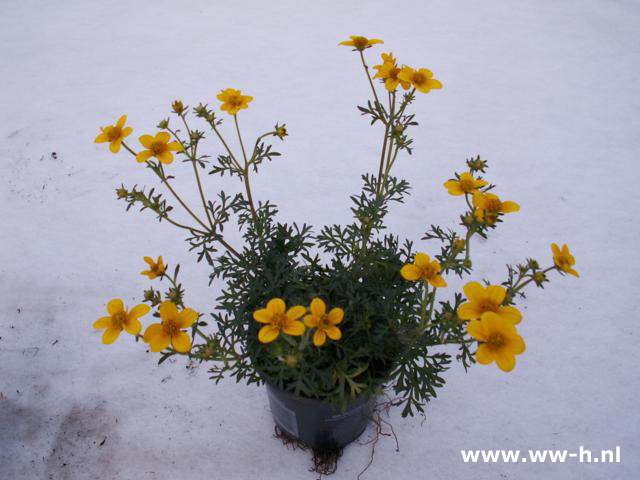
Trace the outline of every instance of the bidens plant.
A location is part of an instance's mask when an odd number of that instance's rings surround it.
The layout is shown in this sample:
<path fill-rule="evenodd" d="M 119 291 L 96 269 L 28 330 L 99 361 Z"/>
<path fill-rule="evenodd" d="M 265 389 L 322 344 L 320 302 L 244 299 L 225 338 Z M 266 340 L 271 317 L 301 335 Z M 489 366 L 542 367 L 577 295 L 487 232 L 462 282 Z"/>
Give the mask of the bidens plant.
<path fill-rule="evenodd" d="M 372 98 L 358 110 L 382 133 L 380 154 L 373 171 L 362 175 L 363 189 L 351 197 L 352 223 L 328 225 L 314 231 L 309 225 L 279 223 L 277 206 L 252 192 L 251 179 L 265 164 L 279 155 L 267 141 L 288 136 L 286 126 L 278 124 L 257 138 L 248 149 L 242 137 L 238 118 L 254 99 L 231 87 L 220 91 L 218 109 L 202 104 L 191 110 L 179 100 L 171 105 L 176 120 L 164 118 L 155 133 L 139 136 L 139 145 L 127 143 L 131 130 L 124 115 L 113 125 L 103 127 L 95 142 L 108 142 L 114 154 L 122 147 L 155 175 L 172 200 L 154 189 L 118 187 L 117 197 L 127 203 L 127 210 L 134 206 L 153 211 L 158 218 L 186 231 L 190 249 L 211 266 L 210 281 L 222 280 L 222 292 L 211 315 L 215 328 L 207 330 L 207 322 L 183 302 L 184 290 L 178 280 L 178 266 L 171 274 L 161 258 L 145 257 L 146 269 L 142 274 L 171 284 L 164 294 L 153 287 L 144 292 L 144 304 L 127 310 L 118 298 L 108 303 L 109 316 L 100 318 L 93 326 L 104 330 L 103 343 L 112 343 L 123 330 L 148 344 L 151 351 L 161 352 L 160 362 L 178 353 L 211 365 L 211 378 L 217 382 L 226 375 L 251 384 L 267 383 L 295 394 L 343 405 L 359 395 L 374 395 L 389 386 L 401 400 L 404 416 L 422 410 L 425 403 L 445 383 L 441 375 L 453 359 L 439 345 L 458 344 L 457 358 L 466 368 L 476 361 L 482 364 L 496 363 L 501 370 L 511 371 L 526 345 L 516 329 L 523 316 L 515 305 L 531 282 L 542 288 L 552 270 L 577 276 L 569 249 L 552 244 L 553 264 L 543 269 L 533 258 L 507 269 L 507 278 L 496 285 L 471 279 L 461 292 L 449 292 L 447 278 L 472 275 L 471 246 L 477 236 L 485 238 L 510 214 L 521 209 L 515 201 L 501 199 L 485 175 L 488 163 L 478 157 L 467 160 L 465 167 L 443 183 L 448 194 L 462 198 L 457 231 L 431 225 L 421 240 L 436 240 L 440 246 L 417 252 L 413 242 L 385 230 L 385 220 L 391 204 L 403 202 L 410 188 L 408 182 L 392 175 L 394 165 L 405 154 L 413 154 L 409 131 L 418 125 L 409 108 L 418 96 L 443 88 L 429 69 L 400 64 L 391 53 L 383 53 L 373 76 L 365 60 L 364 51 L 383 41 L 356 36 L 341 44 L 353 47 L 361 61 Z M 183 167 L 192 170 L 200 202 L 198 209 L 185 203 L 172 182 Z M 221 190 L 214 194 L 202 182 L 202 174 L 237 177 L 241 188 L 231 194 Z M 206 126 L 221 149 L 215 158 L 200 153 L 205 131 L 193 127 L 192 116 Z M 232 245 L 225 236 L 225 228 L 239 228 L 244 244 Z M 151 309 L 158 320 L 143 329 L 139 319 Z M 170 201 L 182 207 L 187 220 L 177 219 Z M 239 149 L 234 151 L 227 140 L 229 133 L 237 138 Z"/>

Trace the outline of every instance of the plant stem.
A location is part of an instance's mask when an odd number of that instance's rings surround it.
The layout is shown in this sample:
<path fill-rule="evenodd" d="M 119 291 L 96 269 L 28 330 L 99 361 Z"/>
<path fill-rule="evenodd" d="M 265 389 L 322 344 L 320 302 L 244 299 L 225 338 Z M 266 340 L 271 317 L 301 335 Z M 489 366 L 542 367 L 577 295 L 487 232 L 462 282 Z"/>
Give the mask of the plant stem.
<path fill-rule="evenodd" d="M 420 324 L 420 330 L 423 331 L 426 327 L 427 322 L 426 319 L 426 312 L 428 293 L 429 289 L 428 288 L 428 283 L 425 281 L 423 281 L 424 288 L 424 292 L 421 307 L 421 311 L 420 315 L 421 319 Z"/>
<path fill-rule="evenodd" d="M 364 69 L 366 73 L 368 79 L 375 98 L 376 104 L 381 105 L 379 100 L 371 77 L 369 71 L 368 67 L 364 59 L 363 51 L 361 50 L 359 51 L 360 55 Z"/>
<path fill-rule="evenodd" d="M 254 204 L 252 196 L 249 178 L 249 162 L 245 150 L 242 139 L 236 114 L 233 115 L 234 118 L 236 129 L 245 162 L 243 177 L 247 194 L 247 198 L 249 203 L 253 219 L 256 221 L 257 219 L 257 213 Z"/>

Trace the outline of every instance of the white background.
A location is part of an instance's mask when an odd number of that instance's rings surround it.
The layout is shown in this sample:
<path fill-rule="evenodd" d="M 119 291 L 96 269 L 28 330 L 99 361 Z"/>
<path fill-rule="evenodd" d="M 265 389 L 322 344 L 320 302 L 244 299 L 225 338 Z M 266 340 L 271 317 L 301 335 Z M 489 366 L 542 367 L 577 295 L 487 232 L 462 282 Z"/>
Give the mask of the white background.
<path fill-rule="evenodd" d="M 2 226 L 0 232 L 0 477 L 15 479 L 232 479 L 311 478 L 309 453 L 287 450 L 276 440 L 264 389 L 228 382 L 210 383 L 205 366 L 188 370 L 184 361 L 163 364 L 124 334 L 114 345 L 104 346 L 91 326 L 114 296 L 133 306 L 151 282 L 141 275 L 143 255 L 162 255 L 169 264 L 181 263 L 188 304 L 201 312 L 211 312 L 219 286 L 207 287 L 208 269 L 187 252 L 181 231 L 156 222 L 150 213 L 125 213 L 113 190 L 122 183 L 155 186 L 152 176 L 125 152 L 114 157 L 105 145 L 92 144 L 99 128 L 127 113 L 132 145 L 168 114 L 171 100 L 218 105 L 215 96 L 222 88 L 237 87 L 255 99 L 240 116 L 246 141 L 285 121 L 291 135 L 274 146 L 283 154 L 254 180 L 255 197 L 279 203 L 281 220 L 322 224 L 349 221 L 348 194 L 358 191 L 361 172 L 376 170 L 382 132 L 360 116 L 354 105 L 364 103 L 370 93 L 356 53 L 336 45 L 351 34 L 382 38 L 386 44 L 367 51 L 370 65 L 378 63 L 380 52 L 393 51 L 401 63 L 430 68 L 445 88 L 420 97 L 412 107 L 421 125 L 413 130 L 416 154 L 400 158 L 396 173 L 415 187 L 406 205 L 391 212 L 390 227 L 402 236 L 418 240 L 431 222 L 455 228 L 463 200 L 448 195 L 442 185 L 471 155 L 481 154 L 492 165 L 488 175 L 502 198 L 519 202 L 522 211 L 508 216 L 490 241 L 474 243 L 475 280 L 486 278 L 497 284 L 505 278 L 505 265 L 532 256 L 546 266 L 551 261 L 550 242 L 569 243 L 581 278 L 554 276 L 545 290 L 530 289 L 519 328 L 528 346 L 510 375 L 493 366 L 477 366 L 467 373 L 457 364 L 446 375 L 447 385 L 427 408 L 426 421 L 391 415 L 401 448 L 385 437 L 378 445 L 374 462 L 363 478 L 430 479 L 475 478 L 632 478 L 640 475 L 638 401 L 638 213 L 640 5 L 632 1 L 410 1 L 399 2 L 27 1 L 4 1 L 0 18 L 0 183 Z M 622 463 L 464 464 L 460 449 L 579 449 L 580 444 L 593 451 L 621 446 Z M 371 447 L 354 444 L 346 449 L 334 479 L 353 479 L 368 462 Z M 176 162 L 170 166 L 178 190 L 198 204 L 190 166 Z M 232 192 L 240 185 L 207 176 L 207 191 L 211 196 L 222 186 Z M 451 277 L 445 297 L 462 285 Z M 438 245 L 421 243 L 419 249 L 435 254 Z M 220 145 L 210 142 L 209 153 L 220 154 Z M 229 241 L 238 245 L 239 235 L 229 232 Z"/>

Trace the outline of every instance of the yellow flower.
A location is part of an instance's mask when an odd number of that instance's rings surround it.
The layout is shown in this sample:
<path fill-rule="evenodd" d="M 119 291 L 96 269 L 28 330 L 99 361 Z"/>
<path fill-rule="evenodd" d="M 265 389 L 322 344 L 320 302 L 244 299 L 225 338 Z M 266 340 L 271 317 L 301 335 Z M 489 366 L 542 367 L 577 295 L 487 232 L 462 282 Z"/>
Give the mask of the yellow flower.
<path fill-rule="evenodd" d="M 253 100 L 253 97 L 240 95 L 242 91 L 230 88 L 227 88 L 217 95 L 217 99 L 222 102 L 221 109 L 231 115 L 235 115 L 239 110 L 248 108 L 248 104 Z"/>
<path fill-rule="evenodd" d="M 495 361 L 499 368 L 507 373 L 515 367 L 515 355 L 524 353 L 525 349 L 525 344 L 522 338 L 518 333 L 513 323 L 499 316 L 492 312 L 485 312 L 482 316 L 480 320 L 474 320 L 467 325 L 467 332 L 474 338 L 480 342 L 476 352 L 476 360 L 481 364 L 489 364 Z"/>
<path fill-rule="evenodd" d="M 311 314 L 304 316 L 304 323 L 307 327 L 316 328 L 313 338 L 313 343 L 317 348 L 325 344 L 327 336 L 334 341 L 340 340 L 342 335 L 340 329 L 336 326 L 342 322 L 344 315 L 344 311 L 338 307 L 333 308 L 327 314 L 325 302 L 319 298 L 315 298 L 311 301 L 310 308 Z"/>
<path fill-rule="evenodd" d="M 182 330 L 191 326 L 198 318 L 197 312 L 190 308 L 186 308 L 179 312 L 175 304 L 170 301 L 165 301 L 160 304 L 159 311 L 162 322 L 149 325 L 145 331 L 143 338 L 145 342 L 149 344 L 151 352 L 159 352 L 167 348 L 171 344 L 176 351 L 184 353 L 191 349 L 191 340 L 187 332 Z"/>
<path fill-rule="evenodd" d="M 382 53 L 383 64 L 372 67 L 377 70 L 377 74 L 372 78 L 380 78 L 384 80 L 385 88 L 390 92 L 395 91 L 399 83 L 407 91 L 411 85 L 408 81 L 402 81 L 398 78 L 398 74 L 402 71 L 397 66 L 391 53 L 387 54 Z"/>
<path fill-rule="evenodd" d="M 427 93 L 433 89 L 438 89 L 442 88 L 441 82 L 433 78 L 433 75 L 431 71 L 425 68 L 417 70 L 405 65 L 402 70 L 398 75 L 398 78 L 402 81 L 409 82 L 418 90 L 423 93 Z"/>
<path fill-rule="evenodd" d="M 496 285 L 491 285 L 484 287 L 479 282 L 468 282 L 463 289 L 468 302 L 463 304 L 458 307 L 457 312 L 458 317 L 464 320 L 472 320 L 479 319 L 486 312 L 491 312 L 515 324 L 521 322 L 522 316 L 518 309 L 512 306 L 506 306 L 502 305 L 507 291 L 504 287 Z"/>
<path fill-rule="evenodd" d="M 472 174 L 469 172 L 460 173 L 458 180 L 450 180 L 444 183 L 445 188 L 447 188 L 450 195 L 456 196 L 476 192 L 477 189 L 487 185 L 486 181 L 478 179 L 474 179 Z"/>
<path fill-rule="evenodd" d="M 572 268 L 575 263 L 575 259 L 570 253 L 567 245 L 564 244 L 561 251 L 557 244 L 553 243 L 551 246 L 555 266 L 562 271 L 578 277 L 579 277 L 579 273 Z"/>
<path fill-rule="evenodd" d="M 180 152 L 184 149 L 179 142 L 175 141 L 169 143 L 170 137 L 169 133 L 162 131 L 157 133 L 154 137 L 150 135 L 143 135 L 138 139 L 145 149 L 136 155 L 136 159 L 139 163 L 143 163 L 153 156 L 159 160 L 162 164 L 170 164 L 173 160 L 173 156 L 172 151 Z"/>
<path fill-rule="evenodd" d="M 132 127 L 124 127 L 126 120 L 126 115 L 122 115 L 117 122 L 116 125 L 109 125 L 101 128 L 101 133 L 95 138 L 94 143 L 102 143 L 109 142 L 109 148 L 112 153 L 118 153 L 123 139 L 130 135 L 132 132 Z"/>
<path fill-rule="evenodd" d="M 351 46 L 355 47 L 354 50 L 362 51 L 367 48 L 369 48 L 375 44 L 380 44 L 385 43 L 379 39 L 369 39 L 363 36 L 350 36 L 351 40 L 340 42 L 339 45 Z"/>
<path fill-rule="evenodd" d="M 479 221 L 483 221 L 489 224 L 495 224 L 499 214 L 515 212 L 520 210 L 520 206 L 516 203 L 512 201 L 508 201 L 502 202 L 498 196 L 494 194 L 489 193 L 473 192 L 473 204 L 475 208 L 475 216 Z"/>
<path fill-rule="evenodd" d="M 95 329 L 106 329 L 103 334 L 102 339 L 102 344 L 111 344 L 117 339 L 123 329 L 127 332 L 133 335 L 138 335 L 142 328 L 141 324 L 138 318 L 148 313 L 150 309 L 149 305 L 141 304 L 136 306 L 129 311 L 125 308 L 122 299 L 113 299 L 107 303 L 107 310 L 109 316 L 102 317 L 92 324 Z"/>
<path fill-rule="evenodd" d="M 140 274 L 148 276 L 150 280 L 161 276 L 164 274 L 166 267 L 163 263 L 162 256 L 159 256 L 157 262 L 154 262 L 151 257 L 145 256 L 144 260 L 149 266 L 149 270 L 144 271 Z"/>
<path fill-rule="evenodd" d="M 306 311 L 305 306 L 293 306 L 287 310 L 285 302 L 279 298 L 274 298 L 268 302 L 266 308 L 260 309 L 253 313 L 253 318 L 258 322 L 265 324 L 260 330 L 258 336 L 259 341 L 263 343 L 269 343 L 275 340 L 281 332 L 288 335 L 299 336 L 303 334 L 305 329 L 304 324 L 298 320 Z"/>
<path fill-rule="evenodd" d="M 430 261 L 430 257 L 424 253 L 416 253 L 414 263 L 405 265 L 402 267 L 400 272 L 403 278 L 410 281 L 422 280 L 429 283 L 434 287 L 446 287 L 447 285 L 443 277 L 439 275 L 441 268 L 440 263 L 436 260 Z"/>

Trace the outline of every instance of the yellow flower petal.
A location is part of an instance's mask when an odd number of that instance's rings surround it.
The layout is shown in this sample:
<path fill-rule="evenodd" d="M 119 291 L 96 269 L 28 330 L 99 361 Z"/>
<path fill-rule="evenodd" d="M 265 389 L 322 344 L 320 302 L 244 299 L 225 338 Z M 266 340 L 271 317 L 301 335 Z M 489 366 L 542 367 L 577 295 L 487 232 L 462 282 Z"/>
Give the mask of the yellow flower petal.
<path fill-rule="evenodd" d="M 117 339 L 120 334 L 122 330 L 121 328 L 117 328 L 111 326 L 105 330 L 102 336 L 102 343 L 105 344 L 111 344 Z"/>
<path fill-rule="evenodd" d="M 429 280 L 429 284 L 436 288 L 441 287 L 445 287 L 447 286 L 446 282 L 443 277 L 438 275 Z"/>
<path fill-rule="evenodd" d="M 499 351 L 495 352 L 495 359 L 496 363 L 501 370 L 505 372 L 510 372 L 515 366 L 515 356 L 511 353 L 504 350 Z"/>
<path fill-rule="evenodd" d="M 171 341 L 171 337 L 164 332 L 164 330 L 151 339 L 149 343 L 150 351 L 155 352 L 160 352 L 166 349 L 169 345 Z"/>
<path fill-rule="evenodd" d="M 344 312 L 341 308 L 337 307 L 335 307 L 329 312 L 328 317 L 329 321 L 331 324 L 336 325 L 342 322 L 344 316 Z"/>
<path fill-rule="evenodd" d="M 120 312 L 124 310 L 124 305 L 122 300 L 120 299 L 112 299 L 107 305 L 107 310 L 110 315 L 113 315 Z"/>
<path fill-rule="evenodd" d="M 273 312 L 265 308 L 264 309 L 260 309 L 254 312 L 253 315 L 254 320 L 255 320 L 261 323 L 267 324 L 271 323 L 272 320 L 274 316 Z"/>
<path fill-rule="evenodd" d="M 106 317 L 102 317 L 93 323 L 93 328 L 95 329 L 99 329 L 108 328 L 111 324 L 111 317 L 107 316 Z"/>
<path fill-rule="evenodd" d="M 319 298 L 315 298 L 311 301 L 310 308 L 311 312 L 316 316 L 320 317 L 326 313 L 326 306 L 324 302 L 324 301 Z"/>
<path fill-rule="evenodd" d="M 169 133 L 164 131 L 159 131 L 155 136 L 155 141 L 158 141 L 166 144 L 167 143 L 169 142 L 171 138 Z"/>
<path fill-rule="evenodd" d="M 178 311 L 176 306 L 173 302 L 169 301 L 165 301 L 160 304 L 159 311 L 161 319 L 166 320 L 172 318 L 178 317 Z"/>
<path fill-rule="evenodd" d="M 104 143 L 108 141 L 108 136 L 104 132 L 100 134 L 95 138 L 94 143 Z"/>
<path fill-rule="evenodd" d="M 482 341 L 486 341 L 487 334 L 485 328 L 479 320 L 471 320 L 467 326 L 467 331 L 471 337 L 477 340 Z"/>
<path fill-rule="evenodd" d="M 286 309 L 286 305 L 284 301 L 282 299 L 278 298 L 274 298 L 269 301 L 267 305 L 267 309 L 276 314 L 284 314 Z"/>
<path fill-rule="evenodd" d="M 317 347 L 324 345 L 326 341 L 326 335 L 324 331 L 320 329 L 319 329 L 314 333 L 313 340 L 313 344 Z"/>
<path fill-rule="evenodd" d="M 130 312 L 129 313 L 129 318 L 138 318 L 142 316 L 147 314 L 150 310 L 149 306 L 145 304 L 139 304 L 132 308 Z"/>
<path fill-rule="evenodd" d="M 126 332 L 133 335 L 138 335 L 142 329 L 142 326 L 140 322 L 137 318 L 133 318 L 129 317 L 128 321 L 124 323 L 123 327 Z"/>
<path fill-rule="evenodd" d="M 117 122 L 116 127 L 122 129 L 122 128 L 126 122 L 126 115 L 122 115 Z"/>
<path fill-rule="evenodd" d="M 476 319 L 480 317 L 482 312 L 479 311 L 473 303 L 464 303 L 458 307 L 457 313 L 458 317 L 464 320 L 472 320 Z"/>
<path fill-rule="evenodd" d="M 514 324 L 520 323 L 522 319 L 522 315 L 516 307 L 510 306 L 501 306 L 498 310 L 499 316 L 508 320 Z"/>
<path fill-rule="evenodd" d="M 480 283 L 476 282 L 469 282 L 465 285 L 464 289 L 465 297 L 471 302 L 477 302 L 481 300 L 484 296 L 484 289 Z"/>
<path fill-rule="evenodd" d="M 275 340 L 278 336 L 280 332 L 279 328 L 275 326 L 269 325 L 264 325 L 260 330 L 258 336 L 259 341 L 263 343 L 269 343 Z"/>
<path fill-rule="evenodd" d="M 311 314 L 304 316 L 304 324 L 309 327 L 313 328 L 318 326 L 320 322 L 320 318 L 318 316 Z"/>
<path fill-rule="evenodd" d="M 198 313 L 194 310 L 190 308 L 186 308 L 178 314 L 178 324 L 179 328 L 188 328 L 192 326 L 196 322 L 198 318 Z"/>
<path fill-rule="evenodd" d="M 305 330 L 304 324 L 300 321 L 296 320 L 287 323 L 283 328 L 283 332 L 288 335 L 294 336 L 298 336 L 303 334 Z"/>
<path fill-rule="evenodd" d="M 174 151 L 180 152 L 183 151 L 183 147 L 182 144 L 176 141 L 175 141 L 168 144 L 167 147 L 169 150 Z"/>
<path fill-rule="evenodd" d="M 140 143 L 146 148 L 150 148 L 154 140 L 154 137 L 150 135 L 143 135 L 139 137 L 139 139 Z"/>
<path fill-rule="evenodd" d="M 142 163 L 146 161 L 153 156 L 153 153 L 149 150 L 144 150 L 146 151 L 139 152 L 136 156 L 136 160 L 138 163 Z"/>
<path fill-rule="evenodd" d="M 494 285 L 488 285 L 485 290 L 485 294 L 486 298 L 488 298 L 493 302 L 498 305 L 502 303 L 505 297 L 506 291 L 505 287 Z"/>
<path fill-rule="evenodd" d="M 424 253 L 418 252 L 415 256 L 414 263 L 416 266 L 424 270 L 425 269 L 429 266 L 430 262 L 430 257 Z"/>
<path fill-rule="evenodd" d="M 297 320 L 305 314 L 307 310 L 304 306 L 297 305 L 292 307 L 288 309 L 286 313 L 286 317 L 290 320 Z"/>
<path fill-rule="evenodd" d="M 145 331 L 143 336 L 143 340 L 147 343 L 151 342 L 157 337 L 164 334 L 164 329 L 160 323 L 155 323 L 148 326 Z"/>
<path fill-rule="evenodd" d="M 129 136 L 132 132 L 134 130 L 130 127 L 127 127 L 122 130 L 121 138 L 125 138 Z"/>
<path fill-rule="evenodd" d="M 502 212 L 507 213 L 515 212 L 520 210 L 520 206 L 516 203 L 512 201 L 505 201 L 507 202 L 502 202 Z"/>
<path fill-rule="evenodd" d="M 331 327 L 324 329 L 324 330 L 328 337 L 335 341 L 340 340 L 342 335 L 340 330 L 339 328 L 335 326 L 331 326 Z"/>
<path fill-rule="evenodd" d="M 112 153 L 114 153 L 114 154 L 119 152 L 121 145 L 121 138 L 118 138 L 110 143 L 109 148 Z"/>
<path fill-rule="evenodd" d="M 164 164 L 171 164 L 173 160 L 173 155 L 170 151 L 166 151 L 157 156 L 157 157 L 160 162 Z"/>
<path fill-rule="evenodd" d="M 510 338 L 510 345 L 512 349 L 515 354 L 521 354 L 525 352 L 526 348 L 525 342 L 524 341 L 520 335 L 516 335 Z"/>
<path fill-rule="evenodd" d="M 415 265 L 411 264 L 406 264 L 400 269 L 401 276 L 405 279 L 409 281 L 416 281 L 421 277 L 422 273 L 421 269 Z"/>
<path fill-rule="evenodd" d="M 179 331 L 171 338 L 171 342 L 175 350 L 182 353 L 188 352 L 191 348 L 191 340 L 188 334 L 185 332 Z"/>
<path fill-rule="evenodd" d="M 477 362 L 484 365 L 489 364 L 493 362 L 495 358 L 494 354 L 488 346 L 484 344 L 481 344 L 477 346 L 476 357 Z"/>

